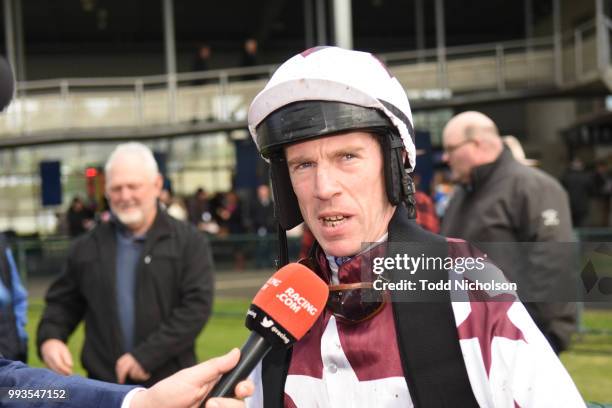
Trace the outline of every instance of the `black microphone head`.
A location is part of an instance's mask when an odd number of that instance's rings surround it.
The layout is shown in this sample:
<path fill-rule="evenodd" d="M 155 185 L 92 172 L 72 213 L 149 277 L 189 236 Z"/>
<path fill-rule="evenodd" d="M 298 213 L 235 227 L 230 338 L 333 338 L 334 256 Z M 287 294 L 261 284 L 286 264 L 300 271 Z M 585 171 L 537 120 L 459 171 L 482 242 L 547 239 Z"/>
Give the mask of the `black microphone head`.
<path fill-rule="evenodd" d="M 2 56 L 0 56 L 0 111 L 3 111 L 10 103 L 13 97 L 15 87 L 15 83 L 13 73 L 10 65 L 6 59 Z"/>

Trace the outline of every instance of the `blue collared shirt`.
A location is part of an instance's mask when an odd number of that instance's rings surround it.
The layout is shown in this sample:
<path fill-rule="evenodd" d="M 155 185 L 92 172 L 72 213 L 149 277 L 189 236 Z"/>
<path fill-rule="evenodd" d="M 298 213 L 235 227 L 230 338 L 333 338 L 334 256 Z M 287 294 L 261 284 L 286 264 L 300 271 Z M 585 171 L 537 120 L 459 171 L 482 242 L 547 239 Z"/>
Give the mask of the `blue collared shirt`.
<path fill-rule="evenodd" d="M 123 337 L 124 352 L 129 352 L 133 350 L 134 334 L 135 306 L 135 291 L 137 267 L 144 247 L 145 236 L 133 236 L 126 230 L 120 227 L 116 231 L 117 243 L 116 270 L 116 284 L 117 306 L 119 320 Z"/>

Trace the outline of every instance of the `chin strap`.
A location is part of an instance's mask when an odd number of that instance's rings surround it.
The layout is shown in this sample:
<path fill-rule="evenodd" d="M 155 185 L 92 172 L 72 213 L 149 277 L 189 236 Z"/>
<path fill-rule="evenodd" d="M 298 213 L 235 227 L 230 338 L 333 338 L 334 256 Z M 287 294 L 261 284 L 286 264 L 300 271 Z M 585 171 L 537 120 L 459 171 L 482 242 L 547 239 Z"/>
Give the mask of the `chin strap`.
<path fill-rule="evenodd" d="M 390 135 L 391 139 L 390 146 L 392 152 L 391 156 L 394 162 L 391 165 L 396 167 L 396 172 L 398 173 L 400 180 L 399 201 L 405 203 L 408 213 L 408 217 L 412 219 L 416 218 L 416 210 L 415 187 L 412 178 L 408 173 L 408 169 L 404 167 L 403 152 L 405 151 L 403 141 L 398 137 Z"/>
<path fill-rule="evenodd" d="M 404 172 L 404 177 L 402 177 L 402 183 L 403 197 L 408 213 L 408 217 L 412 219 L 416 218 L 416 202 L 415 193 L 416 189 L 412 177 L 406 172 Z"/>
<path fill-rule="evenodd" d="M 281 268 L 289 263 L 288 254 L 288 246 L 286 232 L 280 224 L 277 224 L 277 231 L 279 242 L 279 255 L 276 261 L 276 268 L 277 270 Z"/>

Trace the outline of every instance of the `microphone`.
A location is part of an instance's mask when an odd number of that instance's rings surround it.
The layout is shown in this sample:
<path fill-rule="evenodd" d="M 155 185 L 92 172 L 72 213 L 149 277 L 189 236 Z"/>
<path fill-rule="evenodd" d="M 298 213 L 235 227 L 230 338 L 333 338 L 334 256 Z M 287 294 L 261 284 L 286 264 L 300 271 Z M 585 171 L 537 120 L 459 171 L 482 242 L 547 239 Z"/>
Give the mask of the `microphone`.
<path fill-rule="evenodd" d="M 264 284 L 255 297 L 247 313 L 245 324 L 251 333 L 241 350 L 240 360 L 234 369 L 223 375 L 204 401 L 201 408 L 209 398 L 218 397 L 233 397 L 235 386 L 249 375 L 256 366 L 272 348 L 288 348 L 303 337 L 314 324 L 324 308 L 328 298 L 329 290 L 327 284 L 308 268 L 298 263 L 290 263 L 280 269 Z"/>

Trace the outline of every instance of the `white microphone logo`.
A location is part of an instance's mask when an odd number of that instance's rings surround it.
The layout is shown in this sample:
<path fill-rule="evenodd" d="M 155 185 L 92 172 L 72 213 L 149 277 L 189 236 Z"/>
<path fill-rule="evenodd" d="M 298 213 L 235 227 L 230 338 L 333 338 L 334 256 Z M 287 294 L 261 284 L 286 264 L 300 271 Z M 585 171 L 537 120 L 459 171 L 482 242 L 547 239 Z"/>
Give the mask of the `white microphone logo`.
<path fill-rule="evenodd" d="M 268 318 L 264 316 L 262 321 L 261 324 L 264 328 L 269 328 L 273 326 L 274 322 L 273 320 L 269 319 Z"/>

